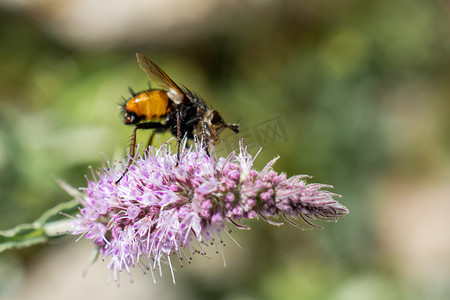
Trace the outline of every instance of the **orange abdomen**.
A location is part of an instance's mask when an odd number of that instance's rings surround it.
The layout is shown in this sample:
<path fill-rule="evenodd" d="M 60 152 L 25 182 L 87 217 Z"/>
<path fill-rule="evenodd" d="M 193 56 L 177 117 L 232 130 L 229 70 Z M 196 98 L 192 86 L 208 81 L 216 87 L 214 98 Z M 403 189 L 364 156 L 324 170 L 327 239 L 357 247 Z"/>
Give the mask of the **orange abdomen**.
<path fill-rule="evenodd" d="M 161 118 L 166 116 L 170 109 L 169 98 L 166 91 L 162 90 L 148 90 L 137 94 L 126 103 L 125 110 L 127 111 L 136 113 L 140 117 L 148 121 Z"/>

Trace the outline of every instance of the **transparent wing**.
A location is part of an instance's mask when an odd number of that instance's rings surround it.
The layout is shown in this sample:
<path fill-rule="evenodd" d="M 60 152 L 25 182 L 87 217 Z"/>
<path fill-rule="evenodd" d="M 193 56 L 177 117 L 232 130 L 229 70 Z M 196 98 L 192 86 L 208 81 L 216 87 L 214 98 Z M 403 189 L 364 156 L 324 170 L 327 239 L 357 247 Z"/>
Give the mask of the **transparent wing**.
<path fill-rule="evenodd" d="M 178 85 L 159 67 L 152 61 L 146 57 L 139 53 L 136 53 L 138 63 L 143 71 L 147 74 L 151 81 L 152 81 L 168 92 L 169 97 L 177 104 L 181 103 L 185 97 L 184 93 Z"/>

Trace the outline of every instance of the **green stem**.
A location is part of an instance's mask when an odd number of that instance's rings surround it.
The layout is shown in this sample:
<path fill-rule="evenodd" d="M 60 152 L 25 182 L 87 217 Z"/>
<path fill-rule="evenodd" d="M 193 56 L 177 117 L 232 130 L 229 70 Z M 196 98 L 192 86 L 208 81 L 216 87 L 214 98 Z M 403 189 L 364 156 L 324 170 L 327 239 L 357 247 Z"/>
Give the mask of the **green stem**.
<path fill-rule="evenodd" d="M 32 223 L 19 225 L 9 230 L 0 231 L 0 253 L 6 250 L 22 248 L 28 247 L 48 242 L 66 235 L 70 232 L 70 220 L 68 215 L 75 215 L 78 210 L 79 202 L 75 199 L 73 200 L 59 204 L 43 213 L 37 220 Z"/>

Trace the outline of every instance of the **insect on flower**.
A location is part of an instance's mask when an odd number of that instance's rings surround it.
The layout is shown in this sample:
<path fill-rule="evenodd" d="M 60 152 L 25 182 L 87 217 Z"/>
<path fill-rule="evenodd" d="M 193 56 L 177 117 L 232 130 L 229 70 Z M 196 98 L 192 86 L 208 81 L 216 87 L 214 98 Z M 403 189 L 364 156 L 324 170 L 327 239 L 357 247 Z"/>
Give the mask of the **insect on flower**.
<path fill-rule="evenodd" d="M 201 137 L 203 145 L 205 148 L 211 143 L 217 143 L 219 140 L 219 135 L 223 129 L 229 128 L 238 134 L 240 124 L 225 123 L 218 112 L 208 107 L 199 96 L 193 93 L 185 87 L 181 88 L 159 67 L 152 61 L 141 54 L 137 53 L 137 60 L 141 68 L 148 76 L 152 81 L 161 87 L 161 89 L 150 89 L 136 93 L 132 91 L 132 97 L 123 104 L 124 121 L 126 125 L 135 125 L 131 138 L 130 157 L 126 168 L 122 175 L 115 183 L 118 184 L 123 177 L 127 172 L 132 162 L 136 149 L 136 134 L 138 129 L 154 129 L 149 139 L 148 145 L 151 145 L 155 133 L 169 130 L 177 139 L 177 158 L 179 161 L 181 140 L 185 137 L 193 139 L 195 131 Z"/>

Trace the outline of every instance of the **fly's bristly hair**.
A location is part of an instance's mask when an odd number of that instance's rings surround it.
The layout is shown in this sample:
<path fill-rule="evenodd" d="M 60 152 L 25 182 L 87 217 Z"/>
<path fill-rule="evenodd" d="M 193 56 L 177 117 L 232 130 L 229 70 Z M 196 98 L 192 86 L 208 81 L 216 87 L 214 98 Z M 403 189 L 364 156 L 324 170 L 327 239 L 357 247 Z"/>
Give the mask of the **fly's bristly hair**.
<path fill-rule="evenodd" d="M 121 99 L 118 104 L 121 110 L 120 110 L 122 117 L 126 111 L 125 112 L 125 108 L 128 102 L 134 97 L 141 92 L 136 93 L 131 87 L 128 87 L 128 89 L 132 97 L 126 98 L 122 96 Z"/>
<path fill-rule="evenodd" d="M 126 105 L 129 100 L 129 99 L 126 98 L 122 96 L 120 100 L 117 103 L 117 104 L 120 108 L 120 113 L 122 117 L 125 113 L 125 109 Z"/>

